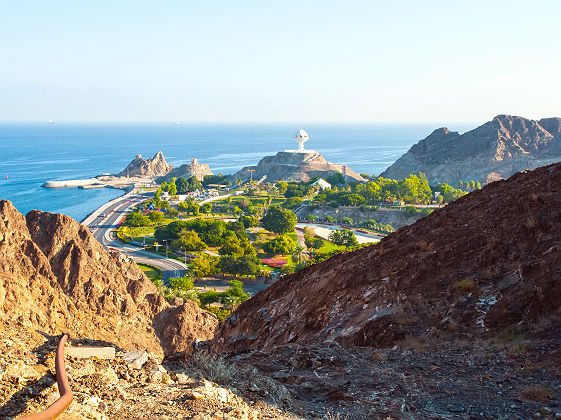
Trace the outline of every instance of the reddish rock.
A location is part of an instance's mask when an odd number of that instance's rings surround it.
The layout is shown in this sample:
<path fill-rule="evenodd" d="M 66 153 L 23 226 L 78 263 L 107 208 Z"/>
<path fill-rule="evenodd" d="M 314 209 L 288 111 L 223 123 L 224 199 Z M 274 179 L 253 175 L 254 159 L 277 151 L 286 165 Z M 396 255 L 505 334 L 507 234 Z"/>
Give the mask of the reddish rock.
<path fill-rule="evenodd" d="M 160 332 L 154 329 L 154 318 L 163 311 L 169 311 L 170 306 L 134 262 L 121 257 L 119 253 L 108 253 L 86 228 L 67 216 L 37 211 L 32 211 L 25 217 L 18 212 L 9 201 L 0 201 L 0 321 L 6 325 L 20 323 L 52 335 L 68 331 L 72 337 L 106 340 L 127 349 L 147 349 L 156 354 L 170 354 L 187 349 L 195 339 L 204 340 L 211 336 L 217 323 L 216 318 L 194 306 L 182 316 L 169 318 L 166 323 L 159 322 L 158 327 L 178 334 L 169 348 L 159 338 Z"/>
<path fill-rule="evenodd" d="M 215 352 L 268 348 L 289 343 L 327 343 L 335 341 L 343 345 L 386 346 L 406 337 L 429 334 L 475 336 L 495 333 L 514 326 L 549 322 L 546 333 L 559 332 L 561 309 L 561 163 L 514 175 L 506 181 L 493 182 L 482 190 L 470 194 L 385 238 L 380 243 L 350 253 L 342 254 L 283 278 L 241 305 L 219 328 L 211 345 Z"/>

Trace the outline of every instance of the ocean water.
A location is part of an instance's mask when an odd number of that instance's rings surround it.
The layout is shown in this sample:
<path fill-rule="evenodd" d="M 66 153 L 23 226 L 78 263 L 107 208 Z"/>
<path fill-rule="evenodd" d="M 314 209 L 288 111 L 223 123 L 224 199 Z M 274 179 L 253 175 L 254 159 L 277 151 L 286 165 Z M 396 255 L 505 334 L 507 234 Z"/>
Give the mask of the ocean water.
<path fill-rule="evenodd" d="M 101 174 L 120 172 L 138 153 L 150 158 L 161 149 L 168 162 L 176 166 L 196 158 L 202 163 L 208 163 L 214 173 L 231 174 L 245 166 L 256 164 L 263 156 L 275 154 L 278 150 L 295 149 L 297 144 L 291 139 L 298 127 L 293 124 L 166 124 L 77 124 L 59 123 L 53 126 L 46 123 L 16 124 L 2 123 L 0 127 L 0 199 L 11 200 L 21 213 L 26 213 L 33 209 L 64 213 L 79 221 L 104 203 L 123 194 L 123 191 L 106 188 L 86 190 L 76 188 L 50 189 L 40 187 L 46 180 L 63 180 L 87 178 Z M 430 124 L 318 124 L 304 126 L 310 135 L 306 148 L 318 151 L 330 162 L 347 164 L 357 173 L 379 174 L 419 140 L 425 137 L 440 125 Z"/>

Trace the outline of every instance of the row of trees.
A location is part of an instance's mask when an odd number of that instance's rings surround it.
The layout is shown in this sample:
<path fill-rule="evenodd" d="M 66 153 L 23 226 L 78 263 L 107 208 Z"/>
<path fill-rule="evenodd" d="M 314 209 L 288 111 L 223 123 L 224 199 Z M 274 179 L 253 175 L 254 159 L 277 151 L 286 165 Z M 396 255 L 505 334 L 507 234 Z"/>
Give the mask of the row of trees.
<path fill-rule="evenodd" d="M 202 184 L 196 176 L 192 176 L 188 178 L 184 177 L 172 178 L 170 182 L 163 182 L 160 187 L 160 188 L 156 191 L 160 193 L 164 191 L 171 195 L 183 194 L 197 190 L 202 188 Z"/>
<path fill-rule="evenodd" d="M 131 227 L 139 227 L 152 225 L 159 224 L 163 222 L 165 218 L 164 214 L 160 211 L 149 211 L 146 216 L 139 212 L 132 212 L 128 214 L 123 221 L 123 225 Z"/>

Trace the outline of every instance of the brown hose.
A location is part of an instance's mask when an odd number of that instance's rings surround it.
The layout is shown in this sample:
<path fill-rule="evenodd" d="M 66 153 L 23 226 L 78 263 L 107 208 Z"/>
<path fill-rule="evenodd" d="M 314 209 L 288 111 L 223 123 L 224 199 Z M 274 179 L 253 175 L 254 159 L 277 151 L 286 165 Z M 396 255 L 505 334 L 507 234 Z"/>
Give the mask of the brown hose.
<path fill-rule="evenodd" d="M 64 354 L 64 346 L 69 336 L 66 332 L 60 340 L 56 352 L 55 364 L 57 383 L 60 395 L 60 398 L 45 410 L 41 412 L 23 417 L 19 420 L 49 420 L 54 419 L 60 415 L 71 403 L 73 399 L 73 395 L 70 386 L 65 369 Z"/>

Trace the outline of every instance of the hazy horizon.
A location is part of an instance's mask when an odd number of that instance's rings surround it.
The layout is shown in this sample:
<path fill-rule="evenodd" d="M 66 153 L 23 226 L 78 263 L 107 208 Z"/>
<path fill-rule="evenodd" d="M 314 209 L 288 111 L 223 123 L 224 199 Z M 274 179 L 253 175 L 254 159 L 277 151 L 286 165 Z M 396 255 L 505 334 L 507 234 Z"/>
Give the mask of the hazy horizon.
<path fill-rule="evenodd" d="M 561 38 L 561 2 L 548 0 L 533 4 L 522 1 L 476 1 L 459 4 L 438 0 L 424 2 L 404 1 L 398 5 L 377 1 L 358 1 L 348 4 L 325 1 L 266 3 L 256 1 L 196 3 L 169 0 L 150 5 L 131 1 L 78 3 L 66 0 L 51 4 L 38 1 L 0 3 L 0 122 L 123 122 L 266 123 L 348 123 L 485 122 L 502 113 L 534 119 L 561 115 L 561 89 L 557 74 L 561 59 L 555 52 Z"/>

